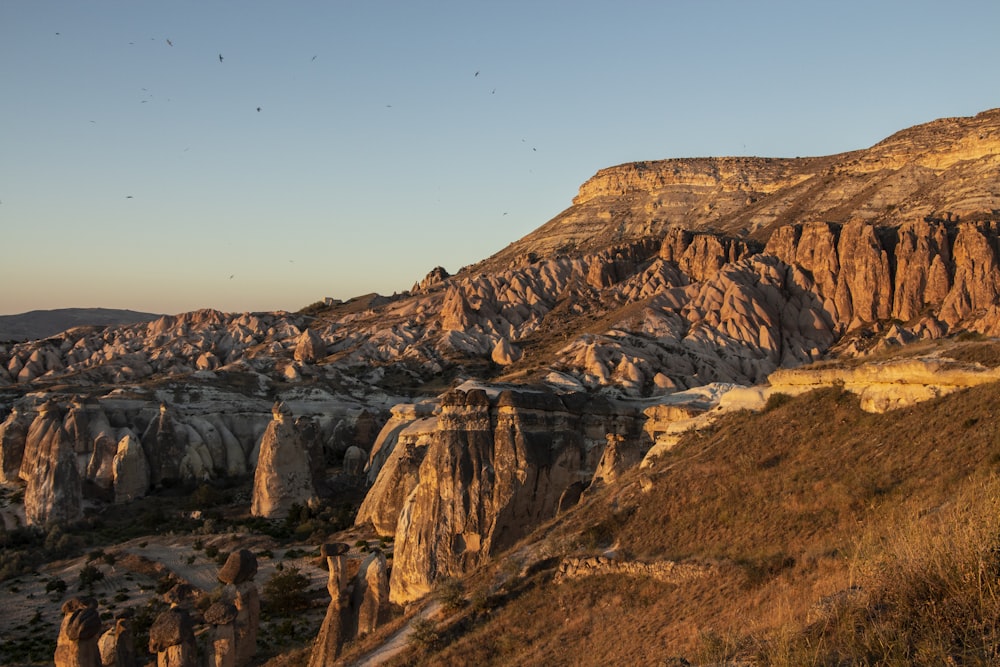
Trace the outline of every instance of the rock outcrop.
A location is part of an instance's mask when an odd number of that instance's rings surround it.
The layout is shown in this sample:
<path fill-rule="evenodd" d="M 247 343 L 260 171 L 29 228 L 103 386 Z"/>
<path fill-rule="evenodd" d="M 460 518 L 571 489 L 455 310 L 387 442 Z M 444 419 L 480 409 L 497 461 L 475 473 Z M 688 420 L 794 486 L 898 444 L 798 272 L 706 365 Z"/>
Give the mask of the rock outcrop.
<path fill-rule="evenodd" d="M 328 572 L 328 582 L 327 586 L 331 599 L 319 632 L 311 650 L 308 667 L 325 667 L 334 663 L 340 653 L 347 636 L 345 613 L 348 604 L 346 562 L 344 554 L 348 551 L 348 545 L 339 543 L 322 546 L 322 553 L 326 561 Z"/>
<path fill-rule="evenodd" d="M 188 611 L 178 606 L 174 606 L 157 616 L 149 631 L 149 651 L 157 656 L 157 667 L 198 667 L 197 645 L 194 630 L 194 623 Z"/>
<path fill-rule="evenodd" d="M 55 667 L 101 667 L 102 663 L 97 640 L 101 632 L 102 625 L 94 598 L 81 598 L 75 597 L 66 601 L 62 606 L 63 618 L 60 629 L 54 659 Z"/>
<path fill-rule="evenodd" d="M 310 655 L 308 667 L 322 667 L 333 664 L 339 655 L 345 642 L 373 631 L 386 620 L 389 609 L 389 582 L 387 560 L 379 550 L 369 554 L 360 564 L 353 578 L 348 575 L 349 544 L 334 543 L 321 546 L 321 552 L 328 569 L 328 590 L 331 600 Z"/>
<path fill-rule="evenodd" d="M 14 483 L 20 479 L 19 475 L 29 430 L 32 419 L 15 406 L 11 412 L 0 426 L 0 482 L 7 483 Z"/>
<path fill-rule="evenodd" d="M 166 482 L 175 482 L 181 479 L 182 464 L 188 452 L 188 443 L 189 433 L 185 427 L 175 424 L 175 417 L 166 404 L 161 404 L 158 417 L 150 423 L 140 439 L 150 471 L 150 480 L 153 486 L 158 486 Z"/>
<path fill-rule="evenodd" d="M 221 601 L 232 606 L 236 611 L 236 616 L 232 622 L 234 635 L 235 653 L 226 655 L 234 655 L 234 664 L 240 666 L 249 664 L 257 650 L 257 639 L 260 622 L 260 600 L 258 590 L 253 580 L 257 572 L 257 562 L 254 554 L 245 548 L 231 553 L 218 573 L 218 579 L 224 585 Z"/>
<path fill-rule="evenodd" d="M 72 441 L 62 426 L 62 417 L 57 405 L 50 403 L 43 406 L 29 428 L 20 475 L 26 482 L 24 501 L 26 518 L 29 525 L 45 525 L 50 523 L 69 522 L 82 518 L 82 488 L 76 455 Z"/>
<path fill-rule="evenodd" d="M 115 502 L 119 503 L 128 502 L 144 496 L 149 489 L 151 478 L 144 451 L 134 434 L 126 433 L 117 444 L 116 451 L 112 460 L 112 484 Z"/>
<path fill-rule="evenodd" d="M 101 636 L 98 642 L 101 664 L 105 667 L 137 667 L 138 664 L 135 653 L 134 639 L 131 630 L 130 618 L 126 615 L 116 617 L 114 625 Z"/>
<path fill-rule="evenodd" d="M 254 480 L 251 513 L 255 516 L 270 518 L 284 518 L 293 505 L 305 506 L 316 499 L 316 478 L 322 475 L 322 455 L 310 424 L 292 420 L 290 413 L 284 405 L 276 404 L 273 410 L 273 419 L 262 437 Z"/>
<path fill-rule="evenodd" d="M 215 602 L 204 612 L 205 621 L 212 626 L 210 633 L 210 648 L 209 663 L 210 667 L 237 667 L 237 658 L 236 623 L 238 612 L 234 605 L 223 602 Z"/>
<path fill-rule="evenodd" d="M 471 387 L 468 391 L 455 390 L 443 396 L 437 426 L 419 468 L 417 483 L 404 502 L 395 525 L 395 548 L 390 590 L 391 601 L 402 604 L 425 595 L 440 576 L 459 576 L 486 561 L 492 553 L 511 545 L 541 520 L 555 515 L 566 487 L 591 477 L 603 451 L 607 433 L 620 433 L 635 440 L 642 437 L 638 411 L 581 396 L 562 396 L 540 391 L 491 391 L 493 398 L 482 388 Z M 381 474 L 392 475 L 400 469 L 386 465 Z M 365 503 L 376 505 L 374 486 Z M 389 523 L 384 515 L 380 520 L 382 527 Z M 371 514 L 358 517 L 365 521 Z"/>

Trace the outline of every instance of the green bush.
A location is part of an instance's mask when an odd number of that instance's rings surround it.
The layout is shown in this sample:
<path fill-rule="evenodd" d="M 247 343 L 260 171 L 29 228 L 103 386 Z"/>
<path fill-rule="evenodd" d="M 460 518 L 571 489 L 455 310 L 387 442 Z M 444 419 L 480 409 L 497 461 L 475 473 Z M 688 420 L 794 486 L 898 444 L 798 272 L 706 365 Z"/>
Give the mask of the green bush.
<path fill-rule="evenodd" d="M 413 620 L 411 624 L 412 632 L 410 636 L 411 643 L 427 648 L 433 647 L 440 643 L 441 637 L 436 625 L 432 620 L 422 617 Z"/>
<path fill-rule="evenodd" d="M 273 615 L 288 615 L 308 608 L 310 601 L 308 593 L 309 581 L 296 567 L 289 567 L 276 573 L 264 584 L 262 592 L 262 599 L 264 610 Z"/>
<path fill-rule="evenodd" d="M 80 590 L 92 588 L 93 584 L 104 579 L 105 574 L 99 569 L 89 563 L 80 570 L 79 577 L 79 582 L 78 589 Z"/>

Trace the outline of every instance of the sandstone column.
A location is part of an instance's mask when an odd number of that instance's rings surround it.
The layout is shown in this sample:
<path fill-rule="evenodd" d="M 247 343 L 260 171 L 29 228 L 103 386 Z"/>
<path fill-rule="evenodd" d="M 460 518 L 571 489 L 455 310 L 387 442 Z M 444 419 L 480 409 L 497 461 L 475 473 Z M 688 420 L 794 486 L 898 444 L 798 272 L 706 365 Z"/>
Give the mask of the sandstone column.
<path fill-rule="evenodd" d="M 386 557 L 379 551 L 375 551 L 363 561 L 356 576 L 352 596 L 352 611 L 357 615 L 355 627 L 357 636 L 373 632 L 384 620 L 389 607 L 389 580 Z"/>
<path fill-rule="evenodd" d="M 238 611 L 234 605 L 222 602 L 217 602 L 209 607 L 205 613 L 205 620 L 213 626 L 210 636 L 210 652 L 208 658 L 208 667 L 237 667 L 236 622 Z"/>
<path fill-rule="evenodd" d="M 256 646 L 260 617 L 260 602 L 257 588 L 253 581 L 257 571 L 257 561 L 253 553 L 245 549 L 231 553 L 218 574 L 218 578 L 225 586 L 221 601 L 231 604 L 236 610 L 235 627 L 236 665 L 247 665 L 256 652 Z"/>
<path fill-rule="evenodd" d="M 98 643 L 100 653 L 101 663 L 105 667 L 138 667 L 134 649 L 129 616 L 121 615 L 116 618 L 116 624 L 102 635 Z"/>
<path fill-rule="evenodd" d="M 149 650 L 157 655 L 157 667 L 198 667 L 197 653 L 193 622 L 187 611 L 180 607 L 175 606 L 160 614 L 154 622 L 150 629 Z"/>
<path fill-rule="evenodd" d="M 101 628 L 101 623 L 95 599 L 75 597 L 66 601 L 61 608 L 64 615 L 59 634 L 54 659 L 55 667 L 101 667 L 101 658 L 98 646 L 98 638 Z"/>
<path fill-rule="evenodd" d="M 346 544 L 340 543 L 323 545 L 321 551 L 327 562 L 329 570 L 328 588 L 331 598 L 324 620 L 311 653 L 308 667 L 325 667 L 332 664 L 339 654 L 346 637 L 345 616 L 347 597 L 346 565 L 344 556 L 350 547 Z"/>

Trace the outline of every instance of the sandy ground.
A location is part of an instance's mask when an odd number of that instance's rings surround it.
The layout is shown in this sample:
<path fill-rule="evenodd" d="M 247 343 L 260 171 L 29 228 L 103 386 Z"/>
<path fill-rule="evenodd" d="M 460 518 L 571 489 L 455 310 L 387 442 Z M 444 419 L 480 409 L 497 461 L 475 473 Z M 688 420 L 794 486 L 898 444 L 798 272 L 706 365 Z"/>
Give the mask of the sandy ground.
<path fill-rule="evenodd" d="M 376 667 L 403 651 L 407 646 L 413 631 L 413 624 L 417 619 L 434 617 L 441 610 L 441 605 L 437 601 L 433 601 L 412 618 L 405 625 L 392 635 L 380 646 L 365 656 L 351 663 L 349 667 Z"/>
<path fill-rule="evenodd" d="M 328 573 L 320 568 L 316 557 L 286 558 L 287 551 L 294 548 L 307 552 L 315 551 L 317 545 L 301 544 L 277 547 L 270 538 L 250 535 L 227 534 L 219 535 L 148 536 L 106 548 L 105 553 L 116 555 L 116 562 L 110 565 L 100 558 L 91 562 L 105 577 L 93 586 L 93 594 L 99 601 L 99 611 L 113 615 L 125 609 L 143 606 L 156 596 L 156 577 L 129 570 L 123 566 L 125 554 L 133 554 L 161 565 L 182 580 L 206 592 L 211 592 L 221 585 L 216 577 L 220 565 L 206 554 L 205 548 L 215 546 L 222 554 L 238 548 L 246 548 L 256 553 L 270 549 L 274 558 L 259 557 L 255 580 L 260 590 L 274 573 L 279 562 L 286 568 L 297 567 L 311 582 L 311 587 L 325 592 Z M 6 638 L 31 633 L 50 635 L 54 643 L 62 618 L 60 608 L 63 602 L 73 596 L 87 593 L 78 589 L 79 574 L 87 563 L 87 556 L 42 564 L 36 572 L 4 582 L 0 588 L 0 637 Z M 55 578 L 63 580 L 68 586 L 64 594 L 46 593 L 46 585 Z M 194 548 L 199 541 L 203 544 L 201 549 Z M 40 614 L 41 622 L 32 618 Z"/>

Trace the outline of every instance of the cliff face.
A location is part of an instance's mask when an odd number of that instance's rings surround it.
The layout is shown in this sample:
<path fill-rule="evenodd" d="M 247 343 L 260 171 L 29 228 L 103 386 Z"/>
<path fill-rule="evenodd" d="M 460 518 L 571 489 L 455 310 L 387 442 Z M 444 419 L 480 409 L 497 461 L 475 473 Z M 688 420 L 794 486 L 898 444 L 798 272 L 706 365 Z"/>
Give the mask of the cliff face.
<path fill-rule="evenodd" d="M 856 218 L 886 226 L 897 226 L 911 220 L 948 211 L 970 217 L 1000 208 L 1000 171 L 1000 110 L 990 110 L 974 117 L 941 119 L 901 131 L 868 149 L 824 157 L 791 159 L 747 157 L 676 159 L 629 163 L 601 170 L 581 186 L 572 206 L 544 226 L 508 247 L 489 261 L 500 265 L 528 255 L 547 256 L 560 252 L 584 251 L 645 236 L 661 236 L 671 227 L 748 235 L 764 241 L 777 226 L 800 221 L 828 221 L 842 224 Z"/>
<path fill-rule="evenodd" d="M 541 521 L 555 515 L 561 497 L 569 486 L 590 480 L 603 453 L 607 433 L 618 433 L 634 442 L 637 450 L 647 446 L 640 427 L 640 414 L 636 409 L 585 396 L 563 396 L 541 391 L 489 390 L 474 387 L 467 391 L 455 390 L 443 396 L 433 431 L 409 495 L 395 509 L 395 554 L 390 586 L 392 601 L 402 604 L 427 594 L 438 577 L 461 575 L 487 561 L 496 552 L 512 545 Z M 381 531 L 387 523 L 393 486 L 375 483 L 364 503 L 383 506 Z M 378 478 L 395 479 L 395 468 L 387 465 Z M 369 515 L 359 513 L 358 524 L 371 520 Z"/>

